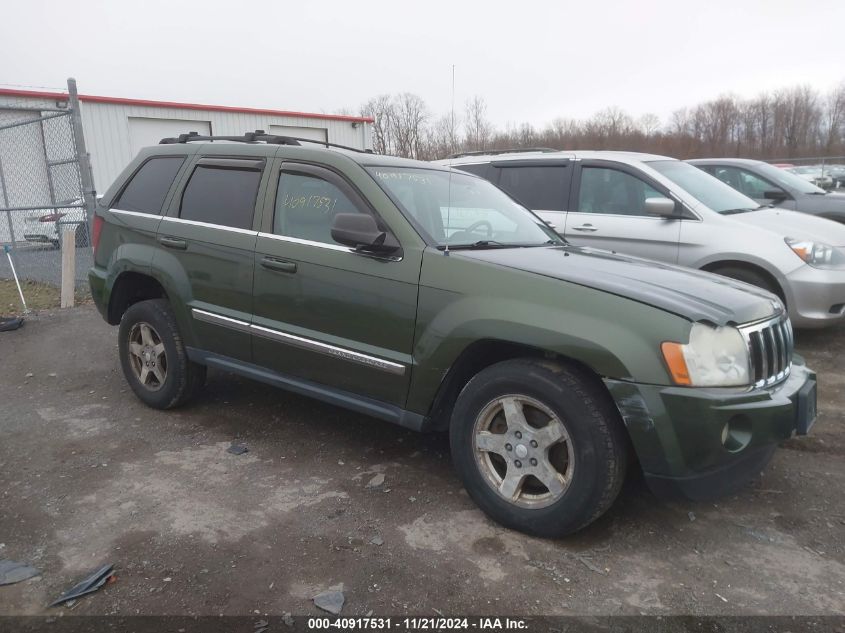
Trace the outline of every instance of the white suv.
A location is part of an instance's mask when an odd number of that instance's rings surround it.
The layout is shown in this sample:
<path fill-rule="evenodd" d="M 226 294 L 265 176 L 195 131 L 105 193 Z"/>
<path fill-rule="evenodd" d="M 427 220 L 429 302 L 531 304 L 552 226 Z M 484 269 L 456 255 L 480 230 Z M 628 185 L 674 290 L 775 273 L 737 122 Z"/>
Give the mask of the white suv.
<path fill-rule="evenodd" d="M 805 214 L 761 205 L 692 165 L 665 156 L 613 151 L 542 151 L 463 154 L 436 162 L 484 177 L 536 212 L 571 243 L 635 255 L 716 273 L 765 288 L 784 300 L 795 327 L 822 327 L 845 321 L 845 225 Z"/>

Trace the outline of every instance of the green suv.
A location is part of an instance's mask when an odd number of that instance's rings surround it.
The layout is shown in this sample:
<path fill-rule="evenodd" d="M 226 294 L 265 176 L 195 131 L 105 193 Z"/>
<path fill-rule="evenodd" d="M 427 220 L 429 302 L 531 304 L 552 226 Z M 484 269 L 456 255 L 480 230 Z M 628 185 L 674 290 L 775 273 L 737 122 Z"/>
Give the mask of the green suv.
<path fill-rule="evenodd" d="M 93 224 L 94 260 L 89 279 L 96 306 L 108 323 L 119 326 L 119 357 L 130 388 L 147 405 L 165 410 L 185 403 L 201 389 L 208 367 L 232 372 L 420 431 L 448 431 L 455 468 L 470 495 L 485 512 L 504 525 L 536 535 L 559 536 L 580 529 L 604 513 L 616 498 L 630 461 L 636 458 L 654 492 L 700 499 L 736 490 L 765 467 L 780 439 L 807 432 L 815 418 L 816 377 L 793 352 L 792 330 L 780 300 L 766 291 L 725 278 L 594 249 L 570 246 L 534 215 L 483 178 L 426 163 L 333 147 L 307 146 L 292 138 L 265 135 L 259 131 L 239 137 L 182 136 L 142 150 L 101 199 Z"/>

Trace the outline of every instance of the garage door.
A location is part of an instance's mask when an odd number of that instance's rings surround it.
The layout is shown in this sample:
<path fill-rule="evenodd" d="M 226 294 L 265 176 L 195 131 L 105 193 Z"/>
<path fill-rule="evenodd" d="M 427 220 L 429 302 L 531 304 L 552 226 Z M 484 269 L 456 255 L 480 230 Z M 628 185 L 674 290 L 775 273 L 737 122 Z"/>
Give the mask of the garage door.
<path fill-rule="evenodd" d="M 209 121 L 177 119 L 167 119 L 143 117 L 129 117 L 130 145 L 134 156 L 141 148 L 158 144 L 162 138 L 171 137 L 176 137 L 182 134 L 194 131 L 201 135 L 211 135 L 211 126 Z"/>
<path fill-rule="evenodd" d="M 270 125 L 268 130 L 270 134 L 310 139 L 324 142 L 328 141 L 326 128 L 289 126 L 276 125 Z"/>

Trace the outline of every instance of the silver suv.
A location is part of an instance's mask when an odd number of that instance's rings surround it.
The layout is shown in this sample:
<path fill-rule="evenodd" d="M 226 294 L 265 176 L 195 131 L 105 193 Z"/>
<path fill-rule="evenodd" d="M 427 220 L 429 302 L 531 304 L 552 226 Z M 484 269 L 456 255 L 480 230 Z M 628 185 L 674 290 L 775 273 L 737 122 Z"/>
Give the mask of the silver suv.
<path fill-rule="evenodd" d="M 490 180 L 537 213 L 570 242 L 687 266 L 730 277 L 770 290 L 785 302 L 794 326 L 807 328 L 828 326 L 845 320 L 845 226 L 829 220 L 759 204 L 694 166 L 665 156 L 613 151 L 543 151 L 466 154 L 439 161 Z"/>

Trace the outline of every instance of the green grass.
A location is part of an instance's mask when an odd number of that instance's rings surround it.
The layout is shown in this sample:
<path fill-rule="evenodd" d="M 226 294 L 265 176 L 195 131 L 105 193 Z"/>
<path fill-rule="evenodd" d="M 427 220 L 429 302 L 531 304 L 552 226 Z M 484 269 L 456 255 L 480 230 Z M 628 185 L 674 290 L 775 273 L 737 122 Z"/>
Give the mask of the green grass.
<path fill-rule="evenodd" d="M 60 308 L 60 289 L 51 285 L 37 282 L 21 280 L 21 286 L 28 308 L 32 311 Z M 0 279 L 0 316 L 22 315 L 24 311 L 14 280 L 10 279 Z M 90 296 L 86 289 L 77 289 L 75 296 L 76 305 L 90 301 Z"/>

